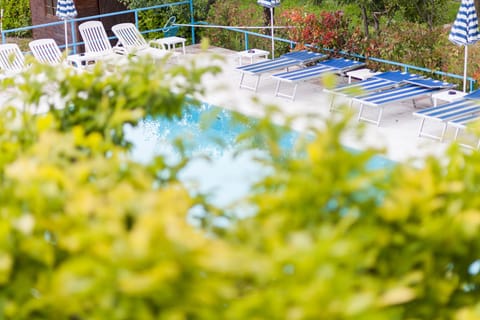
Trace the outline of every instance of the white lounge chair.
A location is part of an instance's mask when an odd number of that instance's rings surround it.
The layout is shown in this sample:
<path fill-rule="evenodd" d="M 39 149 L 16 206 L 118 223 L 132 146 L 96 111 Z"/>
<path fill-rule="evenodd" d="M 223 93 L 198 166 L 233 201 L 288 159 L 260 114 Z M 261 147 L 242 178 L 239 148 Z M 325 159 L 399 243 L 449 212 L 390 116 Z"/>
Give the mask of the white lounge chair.
<path fill-rule="evenodd" d="M 29 42 L 29 46 L 35 59 L 41 63 L 55 65 L 62 63 L 63 59 L 62 53 L 54 39 L 47 38 L 45 39 L 40 39 Z"/>
<path fill-rule="evenodd" d="M 275 96 L 279 96 L 288 98 L 294 100 L 296 95 L 296 91 L 299 83 L 305 81 L 316 78 L 327 73 L 335 73 L 344 76 L 346 72 L 358 68 L 365 66 L 365 63 L 353 60 L 341 58 L 334 58 L 322 61 L 321 61 L 314 65 L 290 71 L 279 73 L 272 75 L 272 78 L 276 79 L 277 83 L 275 91 Z M 293 84 L 294 86 L 292 95 L 280 92 L 280 87 L 282 82 L 285 83 Z"/>
<path fill-rule="evenodd" d="M 358 119 L 364 121 L 373 123 L 379 126 L 382 118 L 384 107 L 387 105 L 411 99 L 416 108 L 415 99 L 420 97 L 427 96 L 431 98 L 432 94 L 439 91 L 449 89 L 455 86 L 449 83 L 431 79 L 413 79 L 411 80 L 404 81 L 405 84 L 398 87 L 393 88 L 367 94 L 353 98 L 353 101 L 360 103 L 360 109 Z M 379 109 L 378 114 L 376 119 L 366 118 L 363 113 L 366 107 L 376 108 Z"/>
<path fill-rule="evenodd" d="M 10 76 L 20 72 L 25 69 L 25 59 L 18 45 L 14 43 L 8 43 L 6 44 L 0 44 L 0 68 L 4 71 L 6 76 Z"/>
<path fill-rule="evenodd" d="M 163 58 L 167 56 L 169 52 L 163 47 L 153 47 L 151 42 L 147 42 L 138 29 L 133 23 L 120 23 L 122 24 L 117 24 L 112 27 L 112 31 L 118 39 L 119 43 L 117 46 L 125 49 L 126 53 L 130 54 L 141 55 L 148 55 L 154 58 Z"/>
<path fill-rule="evenodd" d="M 85 51 L 91 59 L 111 61 L 111 59 L 117 59 L 122 56 L 121 53 L 125 53 L 124 51 L 118 48 L 114 48 L 111 44 L 104 27 L 102 21 L 88 21 L 79 25 L 79 31 L 84 42 L 85 47 Z"/>
<path fill-rule="evenodd" d="M 249 90 L 257 91 L 261 75 L 272 71 L 284 69 L 295 66 L 300 66 L 326 58 L 328 55 L 307 51 L 295 51 L 283 55 L 276 59 L 263 61 L 248 65 L 237 67 L 236 70 L 242 73 L 240 81 L 240 88 L 251 89 Z M 244 84 L 245 76 L 246 74 L 257 78 L 256 79 L 254 86 Z"/>

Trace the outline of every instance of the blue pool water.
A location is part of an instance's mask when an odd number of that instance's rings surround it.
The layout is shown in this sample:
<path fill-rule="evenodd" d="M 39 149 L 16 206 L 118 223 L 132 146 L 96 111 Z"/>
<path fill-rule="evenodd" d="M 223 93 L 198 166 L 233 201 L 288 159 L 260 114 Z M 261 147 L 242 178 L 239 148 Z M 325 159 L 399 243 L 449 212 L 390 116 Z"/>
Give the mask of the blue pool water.
<path fill-rule="evenodd" d="M 177 163 L 181 158 L 174 144 L 181 141 L 186 154 L 194 159 L 180 172 L 179 179 L 187 185 L 192 191 L 197 190 L 202 194 L 208 194 L 211 203 L 222 208 L 240 208 L 243 213 L 249 212 L 249 208 L 241 207 L 247 205 L 237 202 L 246 195 L 253 184 L 270 173 L 270 169 L 254 159 L 267 157 L 267 152 L 261 149 L 261 145 L 257 148 L 246 151 L 238 152 L 242 146 L 237 140 L 256 119 L 247 119 L 241 123 L 234 120 L 235 112 L 204 104 L 199 107 L 187 107 L 180 119 L 169 120 L 164 118 L 144 120 L 140 125 L 134 128 L 129 127 L 127 131 L 127 139 L 133 143 L 132 155 L 134 160 L 145 163 L 150 162 L 155 155 L 163 155 L 168 163 L 173 164 Z M 293 152 L 293 147 L 299 136 L 296 131 L 287 131 L 279 137 L 279 144 L 289 154 Z M 381 168 L 392 164 L 386 159 L 379 157 L 370 164 L 371 168 Z"/>
<path fill-rule="evenodd" d="M 211 202 L 217 206 L 224 208 L 243 205 L 236 202 L 248 194 L 250 186 L 269 173 L 270 169 L 254 160 L 267 156 L 266 152 L 260 148 L 239 152 L 238 136 L 245 132 L 248 122 L 240 124 L 234 120 L 234 112 L 204 104 L 199 107 L 187 107 L 181 119 L 169 120 L 164 118 L 144 120 L 139 126 L 126 128 L 127 139 L 133 143 L 132 155 L 134 160 L 145 163 L 150 162 L 155 155 L 163 155 L 168 163 L 173 165 L 181 159 L 174 143 L 182 141 L 186 154 L 194 158 L 180 173 L 179 179 L 193 190 L 197 190 L 202 194 L 208 194 Z M 281 144 L 285 149 L 291 149 L 297 138 L 298 134 L 292 131 L 282 135 Z M 256 121 L 252 119 L 248 121 Z"/>

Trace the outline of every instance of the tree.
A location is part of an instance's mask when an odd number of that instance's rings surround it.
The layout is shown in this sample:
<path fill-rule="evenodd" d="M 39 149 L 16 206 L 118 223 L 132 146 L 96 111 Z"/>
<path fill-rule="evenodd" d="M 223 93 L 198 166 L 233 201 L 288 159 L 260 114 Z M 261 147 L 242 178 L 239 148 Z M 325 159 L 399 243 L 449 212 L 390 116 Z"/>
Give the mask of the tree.
<path fill-rule="evenodd" d="M 446 7 L 449 2 L 448 0 L 417 0 L 413 1 L 407 0 L 381 1 L 362 0 L 362 1 L 341 0 L 340 3 L 349 3 L 358 5 L 362 13 L 362 19 L 364 28 L 364 32 L 367 37 L 369 36 L 369 27 L 372 22 L 377 34 L 381 32 L 381 17 L 386 17 L 387 20 L 392 19 L 394 14 L 401 12 L 404 18 L 408 20 L 427 24 L 430 29 L 442 22 L 443 24 L 446 11 Z"/>
<path fill-rule="evenodd" d="M 448 0 L 433 0 L 413 1 L 402 0 L 404 1 L 399 1 L 405 18 L 410 21 L 424 23 L 432 30 L 434 26 L 445 22 L 445 18 L 447 11 L 446 9 L 449 2 Z"/>
<path fill-rule="evenodd" d="M 378 34 L 380 31 L 380 17 L 384 15 L 390 17 L 394 13 L 397 8 L 397 4 L 396 1 L 377 1 L 365 0 L 357 1 L 345 0 L 341 0 L 340 3 L 353 3 L 358 5 L 360 9 L 362 14 L 363 28 L 365 36 L 369 38 L 369 27 L 371 22 L 373 22 L 375 30 Z"/>

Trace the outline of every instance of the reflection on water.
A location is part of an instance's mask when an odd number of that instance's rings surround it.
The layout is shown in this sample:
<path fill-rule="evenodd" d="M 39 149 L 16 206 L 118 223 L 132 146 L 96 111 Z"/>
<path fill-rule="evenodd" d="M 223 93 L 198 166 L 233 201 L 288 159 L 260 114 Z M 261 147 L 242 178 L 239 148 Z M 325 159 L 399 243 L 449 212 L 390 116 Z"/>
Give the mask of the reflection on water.
<path fill-rule="evenodd" d="M 194 193 L 208 194 L 212 204 L 224 208 L 230 207 L 234 204 L 241 206 L 237 201 L 247 195 L 251 186 L 269 173 L 269 168 L 254 159 L 265 158 L 268 154 L 259 148 L 246 151 L 238 152 L 240 147 L 238 137 L 249 127 L 249 123 L 234 121 L 234 113 L 224 109 L 207 105 L 203 105 L 199 107 L 187 107 L 181 119 L 168 120 L 163 118 L 145 120 L 136 128 L 128 127 L 126 131 L 127 139 L 133 143 L 132 157 L 136 161 L 147 163 L 151 161 L 155 155 L 163 155 L 168 163 L 172 165 L 178 162 L 181 157 L 175 145 L 180 140 L 186 154 L 194 159 L 179 173 L 179 178 Z M 283 148 L 291 149 L 297 137 L 297 132 L 286 133 L 281 142 Z M 243 213 L 247 209 L 243 208 Z"/>
<path fill-rule="evenodd" d="M 136 161 L 144 163 L 150 163 L 155 155 L 162 155 L 168 164 L 174 165 L 182 159 L 178 147 L 180 141 L 183 152 L 191 159 L 186 167 L 181 170 L 178 177 L 189 189 L 193 195 L 207 195 L 210 203 L 223 209 L 227 209 L 239 218 L 253 213 L 253 209 L 246 204 L 239 201 L 249 194 L 251 186 L 270 173 L 271 169 L 257 159 L 268 157 L 267 152 L 260 147 L 239 151 L 245 141 L 237 139 L 257 120 L 243 117 L 244 121 L 240 122 L 235 119 L 236 114 L 228 110 L 204 104 L 200 107 L 196 106 L 187 107 L 180 119 L 146 119 L 134 128 L 130 127 L 126 128 L 127 139 L 133 143 L 132 157 Z M 279 144 L 285 152 L 291 155 L 299 135 L 296 131 L 285 131 L 279 138 Z M 391 161 L 382 157 L 373 157 L 365 169 L 370 170 L 381 168 L 387 168 L 393 165 Z M 203 208 L 193 208 L 192 215 L 201 216 L 205 213 Z M 352 154 L 361 151 L 351 150 Z M 372 189 L 373 194 L 379 192 Z"/>

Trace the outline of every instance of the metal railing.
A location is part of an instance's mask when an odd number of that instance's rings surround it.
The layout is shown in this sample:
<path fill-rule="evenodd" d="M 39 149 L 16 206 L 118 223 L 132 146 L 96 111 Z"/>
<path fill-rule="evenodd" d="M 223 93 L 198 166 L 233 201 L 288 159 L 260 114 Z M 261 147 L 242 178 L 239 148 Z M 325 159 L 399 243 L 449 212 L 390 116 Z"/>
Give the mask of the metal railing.
<path fill-rule="evenodd" d="M 192 44 L 196 43 L 195 32 L 195 27 L 207 27 L 210 25 L 205 22 L 198 22 L 194 21 L 194 13 L 193 0 L 185 0 L 176 2 L 168 3 L 147 7 L 127 10 L 104 14 L 67 20 L 71 31 L 72 39 L 71 43 L 68 48 L 73 47 L 73 53 L 77 53 L 77 48 L 84 43 L 76 39 L 75 23 L 94 19 L 98 19 L 113 16 L 128 14 L 134 14 L 135 23 L 138 28 L 139 24 L 139 12 L 154 10 L 175 6 L 188 5 L 190 13 L 190 25 L 181 25 L 181 27 L 190 27 Z M 464 81 L 463 76 L 455 74 L 402 63 L 371 57 L 367 58 L 361 55 L 354 55 L 344 52 L 344 54 L 363 60 L 368 60 L 392 66 L 400 67 L 405 71 L 414 70 L 430 74 Z M 6 42 L 7 35 L 9 34 L 41 28 L 63 25 L 65 21 L 59 21 L 38 25 L 25 27 L 6 30 L 1 30 L 2 39 L 2 43 Z M 258 37 L 271 39 L 271 36 L 243 29 L 232 27 L 222 26 L 222 30 L 227 30 L 244 34 L 245 51 L 250 48 L 249 41 L 249 36 Z M 288 43 L 291 48 L 295 47 L 296 43 L 287 39 L 274 37 L 274 41 Z M 477 80 L 467 76 L 469 91 L 473 90 Z M 163 31 L 162 27 L 153 29 L 141 31 L 144 34 L 155 32 Z"/>
<path fill-rule="evenodd" d="M 75 23 L 84 21 L 128 14 L 134 14 L 135 26 L 139 27 L 139 12 L 148 11 L 164 8 L 169 8 L 175 6 L 188 5 L 190 13 L 191 33 L 192 43 L 195 43 L 195 30 L 194 26 L 195 24 L 194 17 L 193 0 L 186 0 L 175 2 L 162 4 L 148 7 L 126 10 L 103 14 L 85 17 L 71 19 L 67 20 L 72 38 L 68 46 L 73 48 L 72 53 L 77 53 L 78 47 L 84 43 L 78 40 L 75 28 Z M 29 31 L 40 28 L 45 28 L 55 26 L 64 26 L 64 21 L 60 20 L 57 22 L 53 22 L 31 26 L 5 30 L 1 30 L 2 43 L 6 43 L 7 37 L 10 34 L 14 34 L 20 32 Z M 151 30 L 142 31 L 143 34 L 147 33 L 163 31 L 163 28 L 149 29 Z M 63 44 L 60 48 L 65 48 Z"/>

